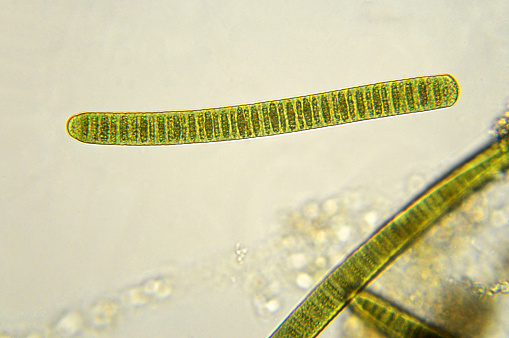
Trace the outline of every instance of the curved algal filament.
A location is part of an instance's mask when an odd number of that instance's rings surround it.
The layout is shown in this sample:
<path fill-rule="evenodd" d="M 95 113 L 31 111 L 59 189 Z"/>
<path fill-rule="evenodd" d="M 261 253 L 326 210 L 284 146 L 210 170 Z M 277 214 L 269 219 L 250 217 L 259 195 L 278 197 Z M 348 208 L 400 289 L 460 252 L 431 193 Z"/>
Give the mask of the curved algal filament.
<path fill-rule="evenodd" d="M 453 336 L 437 328 L 432 327 L 421 320 L 409 314 L 379 297 L 365 290 L 354 299 L 348 308 L 370 325 L 375 327 L 389 337 L 396 338 L 429 337 L 451 337 Z"/>
<path fill-rule="evenodd" d="M 509 156 L 508 115 L 495 133 L 496 139 L 429 187 L 417 198 L 398 213 L 346 258 L 344 262 L 333 269 L 280 325 L 271 337 L 316 337 L 334 317 L 344 309 L 360 292 L 398 257 L 425 231 L 442 216 L 456 207 L 469 195 L 499 175 L 500 171 L 509 168 Z"/>
<path fill-rule="evenodd" d="M 451 75 L 438 75 L 385 82 L 345 89 L 285 99 L 233 106 L 216 108 L 181 111 L 124 113 L 88 112 L 74 115 L 66 122 L 69 135 L 79 141 L 86 143 L 109 145 L 168 145 L 233 140 L 273 135 L 396 115 L 430 110 L 452 106 L 458 98 L 459 90 L 456 80 Z"/>

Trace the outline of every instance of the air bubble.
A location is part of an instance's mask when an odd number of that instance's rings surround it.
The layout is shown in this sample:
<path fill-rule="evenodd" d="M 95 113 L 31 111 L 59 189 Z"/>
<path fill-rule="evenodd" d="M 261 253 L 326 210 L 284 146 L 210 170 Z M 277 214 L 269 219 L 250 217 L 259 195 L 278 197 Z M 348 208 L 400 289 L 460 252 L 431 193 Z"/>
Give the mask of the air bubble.
<path fill-rule="evenodd" d="M 269 312 L 273 314 L 277 312 L 279 310 L 280 306 L 280 304 L 278 300 L 274 298 L 268 301 L 265 306 L 268 311 Z"/>
<path fill-rule="evenodd" d="M 281 241 L 280 244 L 283 249 L 291 249 L 295 247 L 297 242 L 297 239 L 292 235 L 288 235 L 281 239 Z"/>
<path fill-rule="evenodd" d="M 146 294 L 152 296 L 158 300 L 167 298 L 171 295 L 173 290 L 171 282 L 169 278 L 160 278 L 158 279 L 151 279 L 146 282 L 145 281 L 144 290 Z"/>
<path fill-rule="evenodd" d="M 327 237 L 328 237 L 326 232 L 325 230 L 321 230 L 314 233 L 313 237 L 313 241 L 315 245 L 322 245 L 327 244 L 328 240 Z"/>
<path fill-rule="evenodd" d="M 466 289 L 470 288 L 472 286 L 472 282 L 468 277 L 464 276 L 463 276 L 458 280 L 456 282 L 457 285 Z"/>
<path fill-rule="evenodd" d="M 55 324 L 55 332 L 59 335 L 63 337 L 73 337 L 79 333 L 83 330 L 84 320 L 83 316 L 79 312 L 75 311 L 71 311 L 64 314 L 60 320 Z"/>
<path fill-rule="evenodd" d="M 490 214 L 489 210 L 486 205 L 486 198 L 484 194 L 477 194 L 472 196 L 463 203 L 461 210 L 461 214 L 472 223 L 478 223 L 483 221 Z"/>
<path fill-rule="evenodd" d="M 505 280 L 506 281 L 502 281 L 492 284 L 489 289 L 488 294 L 491 296 L 493 296 L 499 293 L 505 294 L 509 293 L 509 281 Z"/>
<path fill-rule="evenodd" d="M 501 287 L 500 283 L 495 283 L 489 288 L 488 293 L 489 296 L 493 296 L 501 292 Z"/>
<path fill-rule="evenodd" d="M 299 270 L 305 267 L 308 263 L 308 259 L 305 253 L 297 253 L 292 255 L 289 258 L 290 265 L 293 269 L 298 270 Z"/>
<path fill-rule="evenodd" d="M 158 286 L 157 286 L 159 282 L 158 280 L 150 279 L 144 283 L 144 290 L 145 294 L 149 295 L 153 295 L 155 293 Z"/>
<path fill-rule="evenodd" d="M 267 294 L 271 296 L 274 296 L 280 294 L 281 290 L 281 284 L 277 281 L 273 281 L 272 284 L 271 282 L 267 288 Z"/>
<path fill-rule="evenodd" d="M 302 210 L 303 216 L 308 219 L 313 219 L 319 216 L 320 212 L 320 209 L 317 203 L 316 202 L 312 202 L 307 204 L 302 208 Z"/>
<path fill-rule="evenodd" d="M 477 282 L 478 283 L 474 283 L 470 289 L 472 295 L 476 297 L 478 299 L 483 299 L 486 295 L 487 289 L 485 285 Z"/>
<path fill-rule="evenodd" d="M 424 174 L 419 173 L 415 173 L 410 176 L 407 181 L 407 191 L 410 193 L 415 193 L 420 190 L 424 189 L 424 188 L 428 181 Z"/>
<path fill-rule="evenodd" d="M 327 259 L 324 257 L 317 257 L 315 261 L 315 265 L 319 268 L 321 269 L 326 268 L 327 264 Z"/>
<path fill-rule="evenodd" d="M 351 190 L 353 191 L 348 191 L 344 193 L 343 193 L 341 197 L 346 208 L 352 211 L 358 211 L 365 207 L 365 197 L 361 192 L 356 190 Z"/>
<path fill-rule="evenodd" d="M 253 274 L 249 276 L 248 275 L 248 279 L 247 286 L 249 290 L 254 291 L 260 290 L 268 284 L 267 279 L 264 275 L 260 274 Z"/>
<path fill-rule="evenodd" d="M 504 294 L 509 294 L 509 281 L 507 280 L 504 281 L 500 283 L 501 289 L 501 293 Z"/>
<path fill-rule="evenodd" d="M 340 226 L 337 230 L 336 233 L 338 240 L 345 242 L 349 239 L 351 231 L 351 229 L 349 226 L 343 225 L 344 226 Z"/>
<path fill-rule="evenodd" d="M 447 284 L 448 285 L 452 286 L 455 285 L 455 279 L 452 277 L 448 277 L 445 281 Z"/>
<path fill-rule="evenodd" d="M 280 301 L 275 297 L 267 299 L 267 298 L 262 296 L 258 296 L 253 299 L 253 304 L 258 315 L 262 317 L 262 318 L 266 318 L 271 315 L 275 313 L 279 310 L 280 306 Z"/>
<path fill-rule="evenodd" d="M 364 216 L 364 220 L 371 226 L 373 226 L 377 225 L 379 219 L 378 214 L 378 213 L 374 211 L 369 211 L 371 212 L 367 212 Z"/>
<path fill-rule="evenodd" d="M 321 208 L 323 212 L 326 216 L 329 216 L 334 214 L 338 211 L 339 207 L 338 201 L 334 199 L 329 199 L 322 203 Z"/>
<path fill-rule="evenodd" d="M 506 111 L 503 116 L 502 116 L 495 121 L 492 130 L 490 130 L 490 133 L 496 136 L 497 138 L 501 138 L 509 132 L 509 111 Z"/>
<path fill-rule="evenodd" d="M 235 253 L 237 262 L 240 264 L 241 264 L 244 262 L 245 256 L 246 255 L 248 251 L 247 248 L 242 246 L 241 243 L 237 243 L 235 249 Z"/>
<path fill-rule="evenodd" d="M 115 300 L 111 299 L 104 299 L 96 302 L 91 308 L 91 324 L 93 327 L 101 329 L 112 325 L 115 321 L 119 314 L 120 306 L 119 302 Z"/>
<path fill-rule="evenodd" d="M 296 280 L 296 284 L 299 288 L 307 290 L 308 289 L 312 286 L 314 282 L 311 276 L 306 273 L 301 273 L 297 276 Z"/>
<path fill-rule="evenodd" d="M 507 225 L 509 218 L 505 211 L 503 210 L 494 210 L 491 214 L 490 219 L 490 223 L 493 227 L 497 228 L 501 228 Z"/>
<path fill-rule="evenodd" d="M 127 290 L 124 294 L 122 298 L 122 300 L 125 306 L 138 308 L 146 305 L 150 302 L 150 298 L 145 292 L 145 290 L 143 286 L 136 286 Z"/>

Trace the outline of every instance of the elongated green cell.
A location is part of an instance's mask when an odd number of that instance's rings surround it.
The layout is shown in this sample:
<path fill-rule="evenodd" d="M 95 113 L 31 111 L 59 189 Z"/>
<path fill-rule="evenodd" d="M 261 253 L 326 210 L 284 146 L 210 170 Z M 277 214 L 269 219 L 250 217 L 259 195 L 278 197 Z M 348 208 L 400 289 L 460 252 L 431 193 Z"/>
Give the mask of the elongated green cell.
<path fill-rule="evenodd" d="M 395 338 L 440 337 L 451 337 L 453 336 L 437 328 L 435 328 L 418 319 L 381 298 L 365 290 L 354 298 L 354 299 L 348 308 L 370 325 L 375 327 L 389 337 Z"/>
<path fill-rule="evenodd" d="M 334 317 L 346 307 L 358 293 L 383 271 L 426 230 L 442 216 L 460 204 L 463 199 L 497 176 L 500 171 L 509 167 L 509 158 L 508 115 L 499 122 L 500 129 L 495 132 L 497 139 L 484 148 L 432 185 L 416 199 L 398 213 L 346 258 L 344 262 L 333 269 L 313 290 L 284 321 L 270 337 L 316 337 Z"/>
<path fill-rule="evenodd" d="M 79 141 L 86 143 L 110 145 L 165 145 L 222 141 L 273 135 L 396 115 L 437 109 L 452 106 L 457 100 L 460 91 L 456 80 L 450 75 L 438 75 L 385 82 L 357 87 L 285 99 L 243 105 L 197 110 L 157 112 L 121 113 L 89 112 L 74 115 L 67 121 L 67 128 L 69 135 Z"/>

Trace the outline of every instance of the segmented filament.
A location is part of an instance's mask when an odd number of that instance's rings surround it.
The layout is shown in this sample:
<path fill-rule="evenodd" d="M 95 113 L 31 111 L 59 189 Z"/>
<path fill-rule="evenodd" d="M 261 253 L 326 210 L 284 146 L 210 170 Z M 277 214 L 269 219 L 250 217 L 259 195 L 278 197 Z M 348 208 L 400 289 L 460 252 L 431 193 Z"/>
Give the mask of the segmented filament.
<path fill-rule="evenodd" d="M 457 100 L 460 91 L 456 80 L 450 75 L 437 75 L 385 82 L 286 99 L 226 107 L 181 111 L 122 113 L 94 112 L 81 113 L 70 117 L 67 123 L 67 129 L 70 136 L 81 142 L 106 145 L 168 145 L 233 140 L 273 135 L 396 115 L 437 109 L 452 106 Z"/>
<path fill-rule="evenodd" d="M 396 338 L 435 337 L 452 337 L 451 335 L 437 328 L 431 326 L 418 319 L 381 298 L 365 290 L 357 296 L 356 296 L 348 308 L 369 324 L 375 327 L 389 337 Z"/>
<path fill-rule="evenodd" d="M 312 291 L 284 321 L 270 337 L 316 337 L 334 317 L 344 309 L 352 300 L 361 291 L 396 259 L 425 231 L 442 216 L 459 205 L 462 200 L 494 178 L 503 170 L 509 168 L 509 127 L 507 115 L 495 133 L 496 137 L 494 141 L 478 152 L 433 184 L 412 202 L 398 213 L 346 258 L 344 262 L 333 269 Z"/>

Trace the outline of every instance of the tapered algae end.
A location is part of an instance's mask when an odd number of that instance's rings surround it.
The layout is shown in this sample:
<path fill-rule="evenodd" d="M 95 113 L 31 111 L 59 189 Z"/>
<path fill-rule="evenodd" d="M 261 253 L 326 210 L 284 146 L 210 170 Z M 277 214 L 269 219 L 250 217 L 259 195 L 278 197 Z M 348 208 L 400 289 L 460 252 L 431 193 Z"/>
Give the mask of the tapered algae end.
<path fill-rule="evenodd" d="M 72 116 L 68 119 L 67 124 L 67 131 L 70 136 L 75 139 L 83 143 L 87 143 L 88 121 L 87 115 L 85 113 L 81 113 Z"/>
<path fill-rule="evenodd" d="M 453 106 L 457 101 L 459 97 L 460 93 L 460 87 L 457 81 L 453 76 L 449 74 L 445 74 L 444 77 L 444 93 L 447 98 L 447 106 Z"/>

